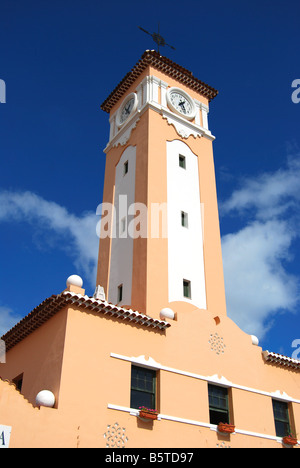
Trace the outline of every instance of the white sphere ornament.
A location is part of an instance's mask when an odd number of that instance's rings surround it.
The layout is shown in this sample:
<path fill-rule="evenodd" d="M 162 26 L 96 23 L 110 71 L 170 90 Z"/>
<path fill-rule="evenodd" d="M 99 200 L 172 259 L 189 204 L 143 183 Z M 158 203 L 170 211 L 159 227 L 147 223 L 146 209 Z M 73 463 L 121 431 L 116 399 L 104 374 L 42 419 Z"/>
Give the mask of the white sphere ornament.
<path fill-rule="evenodd" d="M 259 340 L 255 335 L 251 335 L 252 344 L 256 346 L 260 345 L 259 344 Z"/>
<path fill-rule="evenodd" d="M 42 406 L 51 408 L 54 406 L 55 402 L 55 398 L 54 394 L 50 391 L 46 390 L 43 390 L 39 392 L 36 397 L 36 405 L 38 406 Z"/>
<path fill-rule="evenodd" d="M 163 319 L 170 319 L 174 320 L 175 316 L 175 314 L 173 310 L 169 308 L 163 308 L 160 312 L 160 318 Z"/>
<path fill-rule="evenodd" d="M 83 282 L 82 278 L 80 276 L 76 275 L 73 275 L 69 276 L 66 283 L 68 287 L 69 286 L 71 285 L 76 286 L 82 288 Z"/>

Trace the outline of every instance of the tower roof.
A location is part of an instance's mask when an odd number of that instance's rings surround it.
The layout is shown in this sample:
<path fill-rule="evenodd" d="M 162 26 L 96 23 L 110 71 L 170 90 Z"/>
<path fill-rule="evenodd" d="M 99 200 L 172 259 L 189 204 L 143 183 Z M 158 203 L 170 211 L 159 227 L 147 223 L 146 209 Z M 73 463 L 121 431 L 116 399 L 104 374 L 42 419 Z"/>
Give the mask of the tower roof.
<path fill-rule="evenodd" d="M 183 84 L 206 97 L 210 101 L 217 96 L 218 91 L 192 75 L 193 73 L 153 50 L 146 50 L 140 59 L 130 72 L 128 72 L 102 104 L 101 109 L 109 113 L 112 108 L 124 94 L 138 77 L 148 66 L 152 66 L 157 69 L 169 75 Z"/>

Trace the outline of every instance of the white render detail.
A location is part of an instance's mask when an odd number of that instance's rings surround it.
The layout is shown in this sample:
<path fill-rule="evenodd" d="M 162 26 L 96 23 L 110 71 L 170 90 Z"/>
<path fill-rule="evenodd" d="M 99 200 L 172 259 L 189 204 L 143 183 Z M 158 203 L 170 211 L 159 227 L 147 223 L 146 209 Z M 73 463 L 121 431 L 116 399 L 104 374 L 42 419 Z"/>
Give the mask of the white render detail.
<path fill-rule="evenodd" d="M 111 352 L 110 355 L 113 358 L 123 360 L 142 367 L 147 367 L 154 370 L 161 370 L 204 381 L 213 384 L 245 391 L 281 400 L 287 402 L 291 402 L 300 404 L 300 400 L 290 396 L 285 393 L 278 390 L 271 392 L 264 391 L 259 389 L 235 383 L 222 376 L 219 377 L 217 374 L 211 376 L 207 376 L 181 369 L 179 369 L 164 365 L 156 361 L 150 356 L 146 359 L 144 355 L 136 357 L 134 356 L 126 356 Z"/>
<path fill-rule="evenodd" d="M 194 124 L 187 121 L 183 118 L 178 115 L 174 114 L 173 114 L 168 111 L 163 110 L 162 112 L 162 116 L 166 119 L 169 125 L 173 125 L 178 135 L 182 137 L 187 139 L 189 136 L 193 136 L 195 139 L 197 136 L 201 137 L 203 133 L 201 133 L 196 129 Z"/>
<path fill-rule="evenodd" d="M 201 208 L 198 165 L 198 158 L 185 143 L 178 140 L 167 142 L 167 187 L 168 209 L 168 274 L 169 302 L 176 301 L 183 301 L 191 303 L 200 309 L 206 309 L 206 295 L 203 244 L 203 224 Z M 189 281 L 191 286 L 191 299 L 183 296 L 183 280 Z M 181 211 L 188 213 L 188 228 L 181 226 Z M 185 157 L 185 169 L 179 166 L 179 155 Z"/>
<path fill-rule="evenodd" d="M 165 420 L 196 426 L 204 427 L 216 432 L 218 432 L 218 426 L 216 425 L 201 421 L 193 420 L 176 416 L 163 414 L 159 413 L 157 419 L 158 421 Z M 235 434 L 239 434 L 246 435 L 254 437 L 259 438 L 275 441 L 282 445 L 282 438 L 277 436 L 240 429 L 235 429 Z M 113 410 L 120 411 L 128 413 L 132 416 L 137 417 L 140 411 L 134 408 L 126 407 L 120 405 L 112 404 L 108 403 L 107 408 Z M 298 439 L 298 446 L 300 443 Z"/>
<path fill-rule="evenodd" d="M 122 126 L 118 126 L 118 116 L 122 106 L 129 96 L 125 96 L 120 107 L 110 118 L 110 133 L 109 142 L 105 151 L 106 151 L 112 146 L 116 147 L 119 145 L 124 146 L 130 138 L 131 133 L 135 128 L 142 114 L 149 108 L 161 114 L 163 118 L 167 119 L 168 123 L 173 125 L 179 135 L 184 138 L 188 138 L 191 134 L 195 137 L 204 137 L 214 141 L 215 137 L 211 133 L 208 127 L 208 121 L 207 117 L 209 110 L 208 106 L 195 99 L 192 100 L 195 107 L 195 117 L 193 121 L 189 121 L 184 117 L 175 113 L 168 106 L 167 96 L 169 87 L 168 83 L 165 82 L 156 77 L 151 75 L 145 77 L 143 81 L 138 85 L 135 91 L 137 101 L 135 104 L 133 112 Z"/>
<path fill-rule="evenodd" d="M 113 232 L 117 234 L 112 238 L 111 249 L 111 257 L 109 283 L 108 301 L 118 305 L 118 287 L 123 284 L 122 293 L 122 300 L 119 305 L 123 304 L 127 305 L 131 303 L 132 280 L 133 258 L 133 240 L 132 236 L 128 235 L 128 229 L 133 217 L 128 215 L 128 209 L 135 201 L 135 184 L 136 162 L 136 148 L 130 145 L 123 153 L 116 167 L 115 184 L 114 209 Z M 128 172 L 124 175 L 124 164 L 128 162 Z M 124 218 L 125 216 L 125 230 L 123 233 L 122 228 Z"/>

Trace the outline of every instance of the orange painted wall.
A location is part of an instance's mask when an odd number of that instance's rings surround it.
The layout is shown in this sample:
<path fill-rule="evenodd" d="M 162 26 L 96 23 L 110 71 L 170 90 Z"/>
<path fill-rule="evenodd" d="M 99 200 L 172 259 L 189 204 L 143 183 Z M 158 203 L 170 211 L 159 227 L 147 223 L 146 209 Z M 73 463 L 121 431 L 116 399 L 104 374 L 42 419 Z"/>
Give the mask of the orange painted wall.
<path fill-rule="evenodd" d="M 44 388 L 52 391 L 56 397 L 58 396 L 61 374 L 62 362 L 64 350 L 65 334 L 67 315 L 67 310 L 63 310 L 53 317 L 38 330 L 32 333 L 9 351 L 6 357 L 6 364 L 0 364 L 0 376 L 12 380 L 24 372 L 22 390 L 30 402 L 34 404 L 37 393 Z"/>
<path fill-rule="evenodd" d="M 57 364 L 61 369 L 61 376 L 57 373 L 57 382 L 52 381 L 53 388 L 57 388 L 57 408 L 36 409 L 8 384 L 0 380 L 0 424 L 12 426 L 11 447 L 36 446 L 105 447 L 107 426 L 117 423 L 125 429 L 128 440 L 125 447 L 199 447 L 213 447 L 222 442 L 234 447 L 270 446 L 278 448 L 282 446 L 275 438 L 275 430 L 272 409 L 271 397 L 237 388 L 232 388 L 233 416 L 237 430 L 259 433 L 260 438 L 239 433 L 223 437 L 209 426 L 207 379 L 226 377 L 227 386 L 240 385 L 260 391 L 274 392 L 278 390 L 299 399 L 298 373 L 265 364 L 261 356 L 261 348 L 252 345 L 250 336 L 243 333 L 228 317 L 222 317 L 218 326 L 208 311 L 196 311 L 188 304 L 177 303 L 175 309 L 179 317 L 166 332 L 157 332 L 75 308 L 64 309 L 35 332 L 35 343 L 42 343 L 51 332 L 54 322 L 66 324 L 63 360 Z M 158 403 L 161 420 L 150 423 L 151 427 L 130 413 L 130 390 L 131 362 L 143 355 L 153 360 L 160 366 L 159 373 Z M 31 363 L 30 374 L 36 373 L 34 384 L 36 391 L 44 389 L 46 384 L 38 371 L 43 366 L 47 367 L 47 355 L 36 352 L 36 359 Z M 12 374 L 14 366 L 19 359 L 16 348 L 7 354 L 11 364 L 2 366 L 1 375 L 5 378 Z M 211 347 L 210 338 L 217 333 L 225 345 L 224 353 L 218 354 Z M 293 402 L 296 428 L 299 432 L 299 404 Z M 24 386 L 24 397 L 32 399 L 32 390 L 28 394 Z M 109 409 L 107 405 L 117 405 L 121 410 Z M 113 357 L 112 353 L 128 359 Z M 20 368 L 14 367 L 18 373 Z"/>

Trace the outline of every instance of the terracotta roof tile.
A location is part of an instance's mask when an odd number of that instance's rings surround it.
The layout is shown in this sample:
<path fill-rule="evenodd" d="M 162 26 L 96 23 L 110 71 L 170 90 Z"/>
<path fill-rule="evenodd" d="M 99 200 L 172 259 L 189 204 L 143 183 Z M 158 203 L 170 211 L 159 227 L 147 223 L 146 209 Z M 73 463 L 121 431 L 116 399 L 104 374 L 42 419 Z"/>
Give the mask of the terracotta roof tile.
<path fill-rule="evenodd" d="M 65 291 L 58 295 L 54 295 L 48 298 L 35 308 L 24 318 L 1 338 L 5 343 L 7 351 L 25 338 L 38 328 L 64 307 L 70 305 L 74 305 L 89 311 L 93 311 L 102 315 L 114 317 L 123 321 L 131 322 L 152 329 L 164 330 L 171 326 L 168 322 L 161 320 L 152 318 L 146 315 L 108 303 L 108 302 L 67 291 Z"/>
<path fill-rule="evenodd" d="M 273 364 L 276 364 L 285 367 L 287 367 L 300 370 L 300 360 L 295 359 L 279 354 L 272 352 L 267 351 L 263 351 L 263 356 L 266 362 Z"/>
<path fill-rule="evenodd" d="M 111 109 L 119 100 L 144 70 L 150 65 L 172 77 L 181 83 L 198 92 L 204 96 L 210 101 L 217 96 L 218 91 L 195 77 L 194 77 L 192 72 L 179 65 L 167 58 L 162 56 L 157 52 L 153 50 L 147 50 L 142 56 L 135 66 L 125 76 L 115 88 L 105 101 L 101 104 L 101 109 L 109 113 Z"/>

